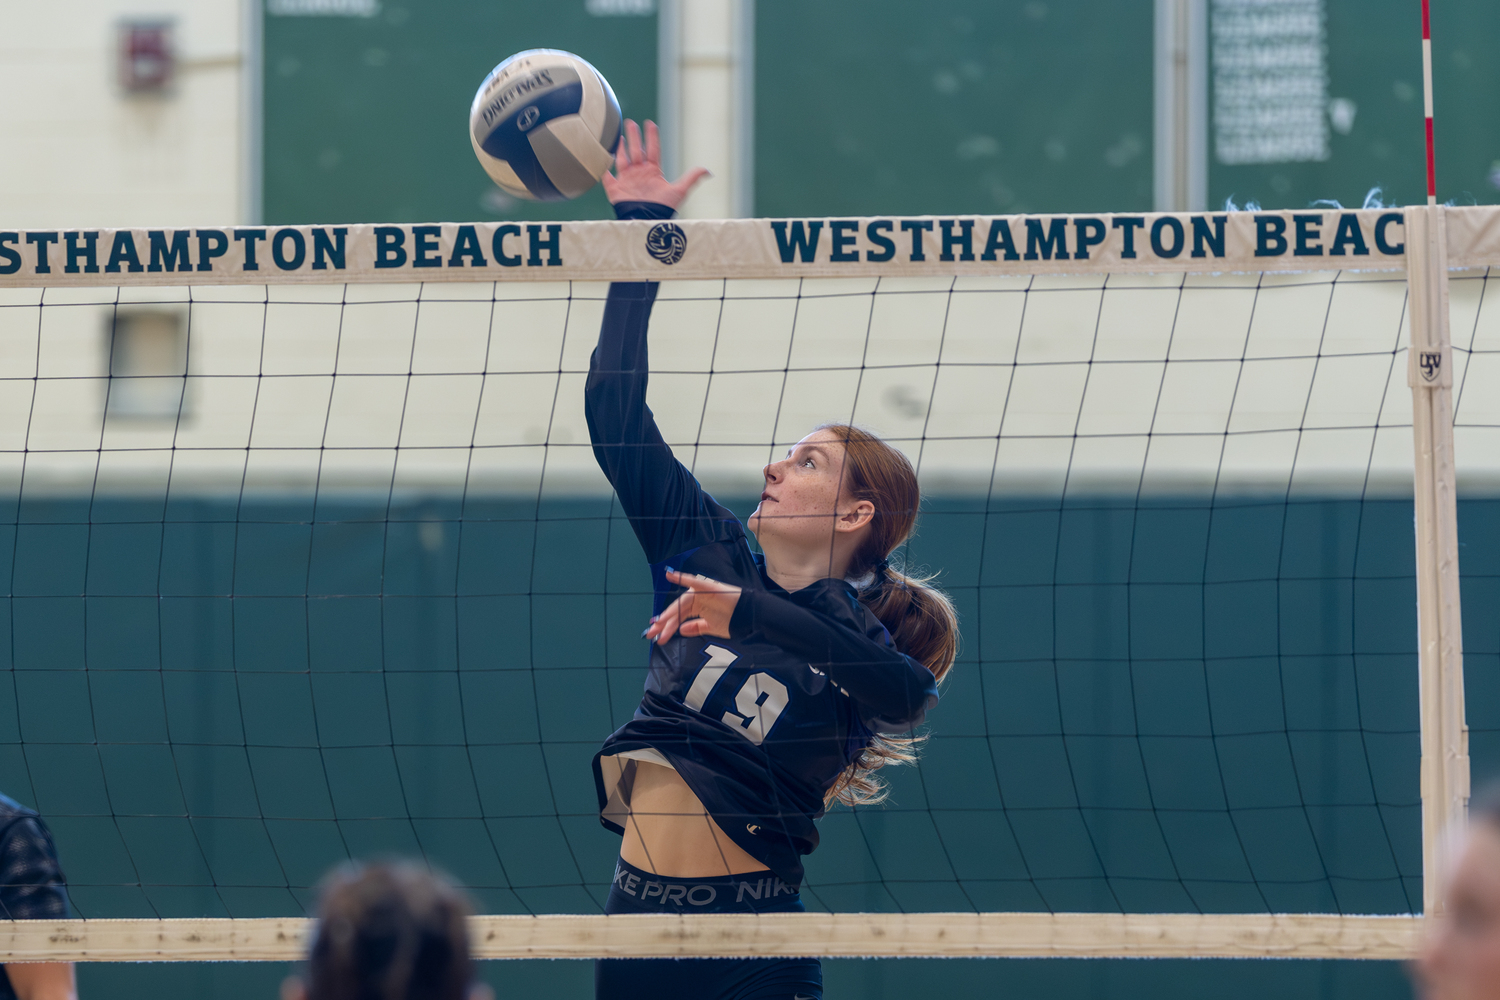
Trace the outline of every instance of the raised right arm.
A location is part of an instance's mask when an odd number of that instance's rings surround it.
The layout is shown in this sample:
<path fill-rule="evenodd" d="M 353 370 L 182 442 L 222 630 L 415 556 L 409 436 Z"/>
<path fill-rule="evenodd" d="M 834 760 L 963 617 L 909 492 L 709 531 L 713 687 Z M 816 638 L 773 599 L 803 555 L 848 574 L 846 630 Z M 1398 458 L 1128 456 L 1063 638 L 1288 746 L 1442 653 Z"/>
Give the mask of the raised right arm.
<path fill-rule="evenodd" d="M 649 371 L 647 331 L 658 284 L 614 282 L 610 287 L 598 345 L 592 356 L 585 392 L 585 410 L 595 457 L 612 484 L 651 564 L 717 538 L 717 522 L 735 517 L 704 492 L 691 473 L 675 458 L 662 436 L 646 400 Z M 670 218 L 672 209 L 651 203 L 623 202 L 616 206 L 621 218 Z"/>

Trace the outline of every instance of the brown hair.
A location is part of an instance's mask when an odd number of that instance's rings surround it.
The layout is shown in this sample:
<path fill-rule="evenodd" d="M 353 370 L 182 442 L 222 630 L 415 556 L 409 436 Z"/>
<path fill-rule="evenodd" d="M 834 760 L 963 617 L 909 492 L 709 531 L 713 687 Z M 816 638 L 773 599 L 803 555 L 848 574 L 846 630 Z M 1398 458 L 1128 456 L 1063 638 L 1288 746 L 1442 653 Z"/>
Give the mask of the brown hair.
<path fill-rule="evenodd" d="M 915 530 L 921 497 L 915 472 L 907 457 L 875 435 L 847 424 L 831 423 L 818 428 L 836 433 L 845 446 L 843 487 L 855 498 L 872 502 L 875 510 L 864 545 L 855 553 L 848 571 L 850 580 L 873 579 L 859 590 L 859 599 L 884 624 L 899 650 L 926 665 L 940 683 L 952 667 L 958 651 L 958 618 L 949 597 L 930 583 L 935 575 L 908 575 L 889 566 L 888 558 Z M 874 773 L 886 765 L 914 762 L 923 737 L 896 737 L 876 735 L 825 794 L 825 804 L 839 801 L 851 806 L 880 803 L 887 795 L 886 783 Z"/>
<path fill-rule="evenodd" d="M 317 928 L 309 950 L 307 966 L 307 1000 L 466 1000 L 474 977 L 466 924 L 469 908 L 463 895 L 448 881 L 408 862 L 342 866 L 327 880 L 322 891 Z"/>

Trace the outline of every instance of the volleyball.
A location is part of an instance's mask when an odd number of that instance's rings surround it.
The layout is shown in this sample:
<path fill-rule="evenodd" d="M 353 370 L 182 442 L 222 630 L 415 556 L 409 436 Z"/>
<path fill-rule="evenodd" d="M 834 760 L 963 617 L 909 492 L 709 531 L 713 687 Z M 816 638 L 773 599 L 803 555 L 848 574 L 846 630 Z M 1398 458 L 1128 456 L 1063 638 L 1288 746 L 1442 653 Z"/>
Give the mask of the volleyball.
<path fill-rule="evenodd" d="M 590 190 L 611 165 L 621 130 L 620 106 L 608 82 L 586 59 L 562 50 L 532 49 L 512 55 L 494 68 L 477 91 L 470 112 L 470 138 L 477 157 L 492 180 L 508 194 L 531 200 L 556 201 L 575 198 Z"/>

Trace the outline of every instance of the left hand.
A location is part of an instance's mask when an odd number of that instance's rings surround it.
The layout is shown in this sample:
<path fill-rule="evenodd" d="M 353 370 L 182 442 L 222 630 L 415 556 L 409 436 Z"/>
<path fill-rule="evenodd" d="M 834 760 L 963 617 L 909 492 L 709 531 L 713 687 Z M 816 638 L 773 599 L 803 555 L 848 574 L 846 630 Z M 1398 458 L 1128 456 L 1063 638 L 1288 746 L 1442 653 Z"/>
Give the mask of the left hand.
<path fill-rule="evenodd" d="M 707 635 L 729 639 L 729 623 L 742 591 L 740 587 L 714 580 L 704 576 L 684 573 L 670 569 L 665 572 L 666 579 L 673 584 L 687 588 L 687 592 L 679 596 L 654 620 L 644 634 L 659 644 L 665 644 L 676 632 L 688 637 Z"/>

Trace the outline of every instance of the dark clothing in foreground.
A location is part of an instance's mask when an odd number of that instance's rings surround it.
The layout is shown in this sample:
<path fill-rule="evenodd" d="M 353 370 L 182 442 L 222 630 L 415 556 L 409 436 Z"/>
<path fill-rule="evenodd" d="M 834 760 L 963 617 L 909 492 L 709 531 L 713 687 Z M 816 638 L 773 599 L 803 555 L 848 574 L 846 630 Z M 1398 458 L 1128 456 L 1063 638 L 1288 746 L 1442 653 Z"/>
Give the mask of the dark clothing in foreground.
<path fill-rule="evenodd" d="M 65 880 L 50 833 L 36 813 L 0 793 L 0 919 L 65 919 L 71 916 Z M 0 974 L 0 1000 L 16 1000 L 16 995 L 7 976 Z"/>

